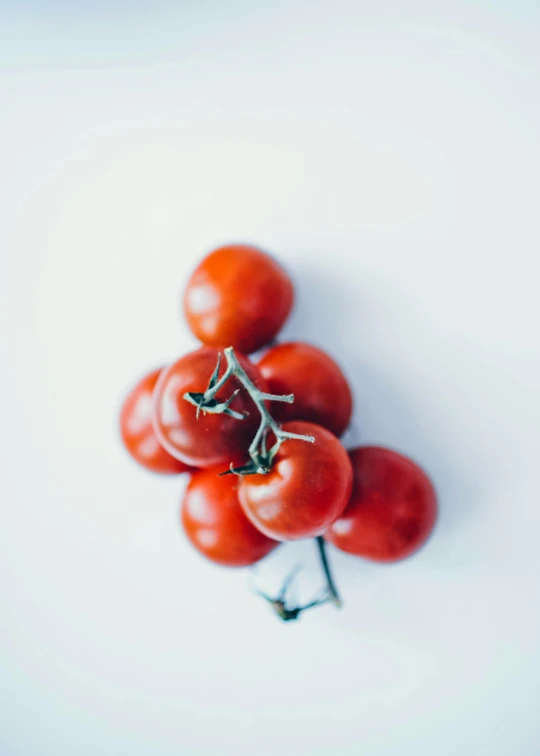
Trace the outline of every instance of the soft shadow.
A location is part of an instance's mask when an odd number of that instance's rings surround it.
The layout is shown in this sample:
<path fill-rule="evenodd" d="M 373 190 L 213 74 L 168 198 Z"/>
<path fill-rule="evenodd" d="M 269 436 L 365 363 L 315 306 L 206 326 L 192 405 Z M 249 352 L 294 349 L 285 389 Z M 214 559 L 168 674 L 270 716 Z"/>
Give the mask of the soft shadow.
<path fill-rule="evenodd" d="M 303 340 L 313 343 L 328 351 L 343 368 L 351 384 L 355 398 L 355 409 L 353 421 L 343 440 L 348 448 L 361 443 L 372 443 L 390 447 L 415 459 L 427 470 L 437 489 L 439 504 L 439 518 L 434 536 L 438 543 L 437 551 L 446 567 L 458 545 L 459 536 L 477 506 L 485 497 L 485 488 L 464 456 L 457 441 L 460 437 L 459 418 L 451 418 L 452 427 L 438 425 L 441 413 L 435 414 L 437 423 L 432 422 L 429 403 L 419 404 L 417 396 L 413 399 L 399 388 L 399 375 L 391 376 L 383 374 L 362 358 L 362 330 L 377 328 L 377 302 L 363 297 L 358 282 L 345 280 L 341 271 L 339 276 L 325 268 L 319 270 L 311 265 L 291 267 L 297 287 L 297 305 L 279 340 Z M 339 559 L 342 569 L 354 571 L 352 561 Z"/>

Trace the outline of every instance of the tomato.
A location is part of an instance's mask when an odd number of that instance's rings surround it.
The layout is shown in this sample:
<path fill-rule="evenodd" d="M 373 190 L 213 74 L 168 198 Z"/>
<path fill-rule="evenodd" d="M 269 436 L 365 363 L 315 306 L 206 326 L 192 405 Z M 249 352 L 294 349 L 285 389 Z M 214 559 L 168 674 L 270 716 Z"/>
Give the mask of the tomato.
<path fill-rule="evenodd" d="M 260 416 L 248 393 L 242 389 L 231 405 L 231 409 L 241 413 L 250 413 L 242 420 L 222 414 L 198 413 L 195 407 L 183 398 L 186 392 L 204 392 L 217 363 L 219 350 L 209 347 L 203 347 L 182 357 L 162 373 L 154 391 L 153 422 L 158 438 L 168 452 L 188 465 L 205 468 L 222 465 L 226 468 L 231 464 L 246 462 L 248 448 L 260 423 Z M 261 390 L 265 390 L 265 385 L 257 368 L 242 355 L 236 354 L 240 363 L 250 378 Z M 216 400 L 225 402 L 241 385 L 234 376 L 217 393 Z M 219 377 L 225 372 L 225 360 L 222 360 Z"/>
<path fill-rule="evenodd" d="M 191 276 L 184 294 L 183 309 L 188 325 L 196 337 L 206 345 L 223 348 L 231 346 L 246 354 L 256 351 L 274 338 L 284 323 L 292 307 L 293 301 L 293 286 L 285 271 L 273 258 L 256 247 L 238 244 L 218 248 L 203 259 Z"/>
<path fill-rule="evenodd" d="M 393 562 L 411 555 L 426 541 L 434 526 L 436 518 L 436 495 L 431 482 L 421 468 L 408 458 L 388 449 L 377 447 L 359 447 L 350 452 L 354 473 L 354 486 L 350 502 L 341 516 L 330 527 L 324 537 L 343 551 L 379 562 Z"/>
<path fill-rule="evenodd" d="M 259 362 L 258 366 L 268 385 L 269 392 L 275 394 L 294 394 L 294 403 L 272 402 L 272 413 L 275 419 L 280 421 L 295 420 L 304 420 L 316 423 L 330 430 L 338 436 L 344 432 L 350 422 L 352 411 L 352 394 L 347 381 L 338 365 L 323 351 L 314 346 L 299 342 L 280 344 L 270 349 Z"/>
<path fill-rule="evenodd" d="M 291 540 L 321 535 L 341 513 L 349 500 L 352 484 L 352 466 L 346 451 L 340 442 L 332 433 L 318 425 L 301 421 L 285 423 L 283 430 L 295 433 L 315 436 L 314 444 L 305 441 L 290 439 L 284 441 L 276 454 L 270 472 L 265 475 L 251 475 L 243 478 L 240 485 L 239 498 L 244 511 L 253 524 L 266 535 L 277 540 Z"/>
<path fill-rule="evenodd" d="M 147 469 L 157 473 L 168 474 L 182 473 L 190 468 L 183 462 L 170 455 L 159 442 L 151 423 L 152 405 L 152 395 L 154 388 L 162 369 L 157 369 L 145 375 L 130 391 L 123 402 L 120 414 L 120 431 L 123 442 L 130 455 L 141 465 Z"/>
<path fill-rule="evenodd" d="M 239 478 L 234 475 L 219 477 L 220 468 L 196 471 L 192 476 L 186 490 L 181 509 L 181 519 L 186 535 L 197 550 L 210 560 L 226 566 L 245 566 L 255 563 L 279 545 L 276 541 L 268 538 L 253 526 L 246 517 L 238 500 Z"/>

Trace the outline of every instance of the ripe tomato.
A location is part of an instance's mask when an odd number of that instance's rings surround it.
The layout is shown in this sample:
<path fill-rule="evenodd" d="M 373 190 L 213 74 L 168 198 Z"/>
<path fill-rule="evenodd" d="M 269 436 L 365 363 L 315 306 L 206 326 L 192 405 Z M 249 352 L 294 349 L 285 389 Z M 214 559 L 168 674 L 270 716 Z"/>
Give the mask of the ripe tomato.
<path fill-rule="evenodd" d="M 268 392 L 275 394 L 294 394 L 294 403 L 272 402 L 272 413 L 278 421 L 303 420 L 316 423 L 330 430 L 337 436 L 341 435 L 348 426 L 352 412 L 352 394 L 347 381 L 338 365 L 323 351 L 314 346 L 299 342 L 280 344 L 270 349 L 259 362 L 258 366 L 268 385 Z"/>
<path fill-rule="evenodd" d="M 219 477 L 220 468 L 196 471 L 192 476 L 186 490 L 181 509 L 181 520 L 187 536 L 195 548 L 210 560 L 226 566 L 245 566 L 255 563 L 279 545 L 276 541 L 269 539 L 254 527 L 245 516 L 238 500 L 239 478 L 234 475 Z"/>
<path fill-rule="evenodd" d="M 293 286 L 285 271 L 274 259 L 256 247 L 238 244 L 218 248 L 203 259 L 191 276 L 184 294 L 183 307 L 188 325 L 197 338 L 206 345 L 223 348 L 231 346 L 246 354 L 252 353 L 273 339 L 287 318 L 293 303 Z"/>
<path fill-rule="evenodd" d="M 436 518 L 436 495 L 432 484 L 422 469 L 409 459 L 388 449 L 376 447 L 359 447 L 350 452 L 354 473 L 354 486 L 350 501 L 344 512 L 330 527 L 324 537 L 343 551 L 379 562 L 393 562 L 411 555 L 426 541 L 434 526 Z"/>
<path fill-rule="evenodd" d="M 291 540 L 321 535 L 341 513 L 349 500 L 352 484 L 352 466 L 346 451 L 340 442 L 332 433 L 318 425 L 301 421 L 293 421 L 282 426 L 285 431 L 315 436 L 314 444 L 300 440 L 288 439 L 283 442 L 274 459 L 271 471 L 265 475 L 252 475 L 242 478 L 239 490 L 239 499 L 245 513 L 255 526 L 269 537 L 279 540 Z"/>
<path fill-rule="evenodd" d="M 157 436 L 168 452 L 185 463 L 197 467 L 205 468 L 222 465 L 226 468 L 230 463 L 239 464 L 246 461 L 247 451 L 260 423 L 260 416 L 247 392 L 242 389 L 231 405 L 231 409 L 243 413 L 249 412 L 248 416 L 241 420 L 222 414 L 206 414 L 201 410 L 197 418 L 197 409 L 183 398 L 186 392 L 204 392 L 217 363 L 219 350 L 209 347 L 203 347 L 186 355 L 164 370 L 158 381 L 154 393 L 153 423 Z M 261 390 L 265 390 L 265 385 L 257 368 L 242 355 L 236 354 L 239 361 L 250 378 Z M 241 384 L 233 377 L 221 389 L 215 398 L 219 401 L 226 401 Z M 218 376 L 223 375 L 227 366 L 223 359 Z"/>
<path fill-rule="evenodd" d="M 158 440 L 151 421 L 152 407 L 152 395 L 154 388 L 162 369 L 160 368 L 147 374 L 130 390 L 123 403 L 120 414 L 120 431 L 123 442 L 130 455 L 141 465 L 147 469 L 157 473 L 168 474 L 182 473 L 190 468 L 183 462 L 171 456 L 163 447 Z"/>

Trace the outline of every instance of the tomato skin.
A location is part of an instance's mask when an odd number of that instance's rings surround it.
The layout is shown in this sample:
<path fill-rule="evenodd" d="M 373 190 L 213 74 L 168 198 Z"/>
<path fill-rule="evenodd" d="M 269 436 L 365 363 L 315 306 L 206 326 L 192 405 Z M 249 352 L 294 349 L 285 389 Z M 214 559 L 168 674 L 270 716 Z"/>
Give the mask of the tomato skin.
<path fill-rule="evenodd" d="M 389 449 L 368 446 L 356 448 L 350 452 L 354 473 L 354 485 L 350 501 L 344 512 L 330 527 L 324 537 L 343 551 L 378 562 L 394 562 L 411 555 L 427 540 L 435 524 L 437 513 L 436 494 L 431 482 L 422 469 L 411 460 Z"/>
<path fill-rule="evenodd" d="M 272 413 L 275 419 L 284 422 L 291 420 L 303 420 L 319 424 L 339 436 L 345 431 L 351 419 L 353 402 L 351 389 L 343 373 L 337 364 L 323 351 L 314 346 L 300 342 L 283 343 L 271 348 L 259 361 L 258 366 L 268 385 L 269 392 L 275 394 L 294 394 L 295 398 L 294 403 L 272 402 Z"/>
<path fill-rule="evenodd" d="M 200 468 L 207 468 L 222 464 L 224 470 L 231 464 L 240 464 L 246 461 L 248 448 L 260 424 L 260 416 L 247 392 L 243 388 L 230 407 L 239 412 L 250 412 L 242 421 L 223 414 L 206 414 L 201 410 L 198 419 L 196 407 L 182 398 L 186 392 L 204 392 L 217 363 L 219 350 L 209 347 L 203 347 L 182 357 L 163 371 L 154 390 L 153 423 L 157 436 L 162 444 L 169 453 L 186 464 Z M 237 358 L 250 378 L 261 390 L 265 390 L 265 384 L 257 368 L 238 352 Z M 227 400 L 241 384 L 232 376 L 216 395 L 218 401 Z M 220 378 L 226 370 L 226 360 L 222 360 L 219 374 Z"/>
<path fill-rule="evenodd" d="M 160 443 L 153 428 L 151 420 L 152 412 L 152 396 L 155 385 L 163 368 L 159 368 L 145 375 L 131 389 L 125 398 L 120 411 L 120 432 L 123 443 L 126 449 L 135 461 L 148 470 L 162 474 L 179 474 L 191 469 L 188 465 L 170 455 Z"/>
<path fill-rule="evenodd" d="M 283 429 L 294 433 L 314 435 L 315 443 L 291 439 L 285 440 L 277 453 L 270 472 L 265 475 L 251 475 L 243 478 L 240 485 L 239 498 L 244 511 L 253 524 L 267 536 L 282 541 L 313 537 L 322 534 L 344 509 L 349 499 L 352 486 L 352 466 L 346 451 L 339 440 L 330 432 L 318 425 L 301 421 L 294 421 L 284 424 Z"/>
<path fill-rule="evenodd" d="M 287 319 L 293 303 L 293 286 L 284 269 L 270 256 L 258 248 L 248 245 L 237 244 L 218 248 L 205 257 L 194 271 L 186 287 L 183 302 L 184 315 L 192 332 L 203 344 L 221 348 L 231 346 L 246 354 L 250 354 L 272 340 Z"/>
<path fill-rule="evenodd" d="M 260 560 L 280 544 L 268 538 L 255 528 L 246 517 L 238 500 L 239 477 L 234 475 L 219 477 L 220 468 L 212 468 L 207 470 L 196 471 L 192 476 L 186 490 L 181 509 L 181 521 L 185 532 L 192 545 L 206 558 L 221 565 L 235 567 L 248 566 Z"/>

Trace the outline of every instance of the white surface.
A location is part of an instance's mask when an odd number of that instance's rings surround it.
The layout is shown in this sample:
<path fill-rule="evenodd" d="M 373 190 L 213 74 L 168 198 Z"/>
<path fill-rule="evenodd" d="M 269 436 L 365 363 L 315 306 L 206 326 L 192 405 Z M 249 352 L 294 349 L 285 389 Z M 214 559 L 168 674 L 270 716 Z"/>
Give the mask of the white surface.
<path fill-rule="evenodd" d="M 2 574 L 0 751 L 2 756 L 307 755 L 418 756 L 531 756 L 538 751 L 539 658 L 539 386 L 538 209 L 540 164 L 539 7 L 534 3 L 445 2 L 400 4 L 346 3 L 194 3 L 69 7 L 53 2 L 3 5 L 0 32 L 0 262 Z M 176 521 L 181 484 L 142 473 L 125 458 L 115 432 L 119 395 L 146 368 L 172 359 L 194 343 L 178 318 L 178 291 L 199 256 L 218 242 L 251 240 L 275 252 L 289 267 L 297 285 L 298 305 L 284 336 L 315 340 L 336 355 L 348 372 L 356 393 L 355 438 L 389 445 L 412 455 L 431 472 L 440 493 L 441 518 L 431 543 L 416 558 L 392 568 L 371 565 L 331 552 L 347 607 L 340 614 L 329 608 L 307 615 L 296 625 L 281 625 L 247 591 L 246 576 L 205 565 L 185 544 Z M 261 568 L 261 579 L 273 583 L 298 559 L 309 564 L 304 589 L 309 593 L 318 578 L 310 544 L 290 548 Z"/>

